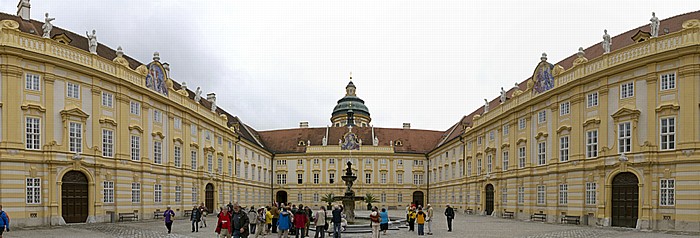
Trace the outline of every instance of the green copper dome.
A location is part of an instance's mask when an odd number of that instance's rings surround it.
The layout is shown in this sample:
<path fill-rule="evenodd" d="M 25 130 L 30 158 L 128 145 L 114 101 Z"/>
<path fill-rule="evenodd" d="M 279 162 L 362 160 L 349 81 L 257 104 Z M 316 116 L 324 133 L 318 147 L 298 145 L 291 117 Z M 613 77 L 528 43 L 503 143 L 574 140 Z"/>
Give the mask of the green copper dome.
<path fill-rule="evenodd" d="M 364 115 L 368 117 L 370 116 L 369 110 L 364 103 L 364 101 L 355 95 L 355 89 L 356 89 L 352 81 L 346 86 L 346 95 L 338 101 L 332 112 L 332 116 L 347 115 L 348 111 L 352 110 L 355 115 L 359 114 Z"/>

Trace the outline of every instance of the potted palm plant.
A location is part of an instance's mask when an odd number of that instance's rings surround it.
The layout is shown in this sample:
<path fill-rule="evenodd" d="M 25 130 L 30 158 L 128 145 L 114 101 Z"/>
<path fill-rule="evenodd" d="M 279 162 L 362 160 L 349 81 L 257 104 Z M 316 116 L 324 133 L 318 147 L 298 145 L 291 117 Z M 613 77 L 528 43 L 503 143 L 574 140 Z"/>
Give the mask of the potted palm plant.
<path fill-rule="evenodd" d="M 372 203 L 376 203 L 379 202 L 376 197 L 374 197 L 371 193 L 367 193 L 365 196 L 365 201 L 367 204 L 367 210 L 371 210 L 372 208 Z"/>
<path fill-rule="evenodd" d="M 331 210 L 332 208 L 331 204 L 335 201 L 334 199 L 334 195 L 331 193 L 330 193 L 322 196 L 321 201 L 328 203 L 327 204 L 326 210 Z"/>

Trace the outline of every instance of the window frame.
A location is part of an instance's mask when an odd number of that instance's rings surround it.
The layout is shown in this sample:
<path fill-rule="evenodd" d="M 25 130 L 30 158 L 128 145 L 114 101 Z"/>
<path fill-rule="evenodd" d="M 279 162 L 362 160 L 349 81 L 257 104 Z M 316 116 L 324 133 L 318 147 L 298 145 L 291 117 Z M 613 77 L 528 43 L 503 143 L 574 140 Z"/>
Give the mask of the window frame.
<path fill-rule="evenodd" d="M 590 130 L 586 131 L 586 158 L 597 158 L 598 156 L 598 131 L 599 130 L 595 129 L 594 130 Z"/>
<path fill-rule="evenodd" d="M 570 114 L 570 102 L 568 101 L 560 104 L 560 116 L 562 116 Z"/>
<path fill-rule="evenodd" d="M 525 168 L 527 164 L 526 162 L 527 160 L 526 147 L 524 146 L 519 146 L 518 149 L 518 162 L 519 168 Z"/>
<path fill-rule="evenodd" d="M 25 72 L 25 86 L 24 88 L 25 90 L 41 92 L 41 75 L 27 72 L 26 74 Z"/>
<path fill-rule="evenodd" d="M 83 125 L 82 123 L 70 121 L 69 124 L 69 151 L 73 153 L 82 153 Z"/>
<path fill-rule="evenodd" d="M 82 86 L 78 83 L 75 83 L 71 82 L 67 81 L 69 82 L 66 82 L 66 96 L 67 98 L 78 99 L 79 101 L 80 97 L 80 91 L 81 93 L 80 86 Z"/>
<path fill-rule="evenodd" d="M 676 88 L 676 74 L 677 73 L 673 72 L 671 73 L 661 74 L 659 77 L 660 91 L 664 91 L 677 89 Z"/>
<path fill-rule="evenodd" d="M 136 115 L 139 116 L 141 115 L 141 106 L 140 102 L 135 101 L 131 100 L 133 101 L 130 101 L 130 114 Z"/>
<path fill-rule="evenodd" d="M 675 115 L 670 117 L 664 117 L 660 118 L 659 123 L 660 121 L 659 127 L 660 131 L 659 136 L 659 149 L 663 151 L 676 150 L 676 119 Z M 664 120 L 666 122 L 664 125 Z"/>
<path fill-rule="evenodd" d="M 599 105 L 599 94 L 596 90 L 596 92 L 594 92 L 587 94 L 586 99 L 586 104 L 587 108 L 596 107 Z"/>
<path fill-rule="evenodd" d="M 585 204 L 588 205 L 596 205 L 597 193 L 596 188 L 597 190 L 597 184 L 594 182 L 586 182 L 585 189 Z"/>
<path fill-rule="evenodd" d="M 163 164 L 163 160 L 162 151 L 163 145 L 162 141 L 153 141 L 153 163 L 156 164 L 162 165 Z"/>
<path fill-rule="evenodd" d="M 25 149 L 32 150 L 41 150 L 41 118 L 28 116 L 25 119 Z"/>
<path fill-rule="evenodd" d="M 675 200 L 676 202 L 675 185 L 675 179 L 660 179 L 659 182 L 659 206 L 669 207 L 674 206 L 676 205 Z"/>
<path fill-rule="evenodd" d="M 105 107 L 112 108 L 113 108 L 114 96 L 114 94 L 104 91 L 103 90 L 101 97 L 102 95 L 102 100 L 101 105 Z"/>
<path fill-rule="evenodd" d="M 618 123 L 617 137 L 618 141 L 618 152 L 619 154 L 626 153 L 630 153 L 632 150 L 632 127 L 631 122 L 627 121 L 628 122 L 622 122 Z"/>
<path fill-rule="evenodd" d="M 103 181 L 103 203 L 109 204 L 114 203 L 114 181 Z"/>
<path fill-rule="evenodd" d="M 114 130 L 107 129 L 103 129 L 102 132 L 102 156 L 104 157 L 113 158 L 114 156 Z"/>
<path fill-rule="evenodd" d="M 560 184 L 559 187 L 559 205 L 567 205 L 568 203 L 568 184 Z"/>
<path fill-rule="evenodd" d="M 546 110 L 542 110 L 538 112 L 537 116 L 538 120 L 538 124 L 542 124 L 547 122 L 547 115 Z"/>
<path fill-rule="evenodd" d="M 546 141 L 542 141 L 537 143 L 537 158 L 538 166 L 546 165 L 547 163 L 547 159 L 546 154 L 547 156 L 546 148 L 547 144 Z"/>
<path fill-rule="evenodd" d="M 630 82 L 621 83 L 619 87 L 620 87 L 620 99 L 625 99 L 634 97 L 634 81 L 630 81 Z"/>
<path fill-rule="evenodd" d="M 34 205 L 41 204 L 42 202 L 42 189 L 41 187 L 42 183 L 41 178 L 35 177 L 29 177 L 31 178 L 26 178 L 25 183 L 25 203 Z"/>
<path fill-rule="evenodd" d="M 132 182 L 131 191 L 131 199 L 132 203 L 140 203 L 141 201 L 141 184 L 138 182 Z"/>
<path fill-rule="evenodd" d="M 560 144 L 559 142 L 560 148 L 560 156 L 559 161 L 562 162 L 568 162 L 569 160 L 570 141 L 570 137 L 567 135 L 560 137 Z"/>

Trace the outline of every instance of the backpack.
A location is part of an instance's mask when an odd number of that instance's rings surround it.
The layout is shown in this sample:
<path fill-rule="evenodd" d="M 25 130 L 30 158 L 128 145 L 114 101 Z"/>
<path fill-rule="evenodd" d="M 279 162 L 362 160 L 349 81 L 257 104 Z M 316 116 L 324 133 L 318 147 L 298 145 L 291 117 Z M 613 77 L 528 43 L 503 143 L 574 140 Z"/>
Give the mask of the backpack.
<path fill-rule="evenodd" d="M 10 218 L 9 214 L 4 211 L 1 211 L 0 214 L 1 217 L 4 213 L 7 218 L 7 222 L 8 226 L 10 222 Z"/>
<path fill-rule="evenodd" d="M 375 215 L 370 215 L 370 219 L 372 222 L 379 223 L 380 221 L 380 219 L 378 215 L 374 216 Z"/>

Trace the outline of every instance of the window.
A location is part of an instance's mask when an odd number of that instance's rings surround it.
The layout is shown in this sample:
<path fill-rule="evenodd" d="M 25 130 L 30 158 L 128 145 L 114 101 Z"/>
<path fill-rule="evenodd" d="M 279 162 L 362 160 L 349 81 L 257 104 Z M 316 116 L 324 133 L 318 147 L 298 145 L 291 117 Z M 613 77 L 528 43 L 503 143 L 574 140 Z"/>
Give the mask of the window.
<path fill-rule="evenodd" d="M 509 133 L 509 125 L 504 125 L 502 128 L 502 132 L 503 136 L 507 136 Z"/>
<path fill-rule="evenodd" d="M 570 114 L 570 102 L 565 102 L 560 104 L 560 115 L 566 115 Z"/>
<path fill-rule="evenodd" d="M 480 136 L 478 137 L 477 138 L 477 145 L 482 145 L 482 137 Z"/>
<path fill-rule="evenodd" d="M 192 170 L 196 170 L 197 168 L 197 151 L 195 150 L 191 150 L 191 168 Z"/>
<path fill-rule="evenodd" d="M 193 124 L 191 124 L 191 135 L 196 137 L 197 133 L 197 126 Z M 240 154 L 240 149 L 238 149 L 237 150 Z"/>
<path fill-rule="evenodd" d="M 237 177 L 241 177 L 241 171 L 240 173 L 241 167 L 241 163 L 240 161 L 236 161 L 235 171 L 236 169 L 235 173 Z"/>
<path fill-rule="evenodd" d="M 320 174 L 318 173 L 314 173 L 313 176 L 313 183 L 315 184 L 319 184 L 320 180 Z"/>
<path fill-rule="evenodd" d="M 304 201 L 303 200 L 303 194 L 302 193 L 298 193 L 297 197 L 297 201 L 300 202 Z"/>
<path fill-rule="evenodd" d="M 114 135 L 114 131 L 110 130 L 103 129 L 102 131 L 103 149 L 102 147 L 103 156 L 106 157 L 113 157 L 114 153 L 114 145 L 113 141 Z"/>
<path fill-rule="evenodd" d="M 660 138 L 661 150 L 671 150 L 675 149 L 675 118 L 673 117 L 669 117 L 667 118 L 661 118 L 660 134 Z"/>
<path fill-rule="evenodd" d="M 81 153 L 82 151 L 82 124 L 75 122 L 70 122 L 69 125 L 69 151 L 72 152 L 77 153 Z"/>
<path fill-rule="evenodd" d="M 423 160 L 414 160 L 414 166 L 423 166 Z"/>
<path fill-rule="evenodd" d="M 537 204 L 540 205 L 544 205 L 546 201 L 545 198 L 546 194 L 546 190 L 544 185 L 538 185 L 537 188 Z"/>
<path fill-rule="evenodd" d="M 223 157 L 219 156 L 218 158 L 217 156 L 217 165 L 218 173 L 221 174 L 223 173 Z"/>
<path fill-rule="evenodd" d="M 545 123 L 547 119 L 547 115 L 545 110 L 538 112 L 538 124 L 540 124 Z"/>
<path fill-rule="evenodd" d="M 562 136 L 564 137 L 560 137 L 560 162 L 567 162 L 569 159 L 569 136 Z"/>
<path fill-rule="evenodd" d="M 286 175 L 288 174 L 278 173 L 277 176 L 277 184 L 282 185 L 286 184 L 287 182 L 287 177 Z"/>
<path fill-rule="evenodd" d="M 207 171 L 211 173 L 213 172 L 213 155 L 210 153 L 208 153 L 207 156 Z"/>
<path fill-rule="evenodd" d="M 620 85 L 620 98 L 622 99 L 629 98 L 634 96 L 634 86 L 633 82 L 629 82 Z"/>
<path fill-rule="evenodd" d="M 130 113 L 136 115 L 140 115 L 140 103 L 138 102 L 131 101 L 130 104 Z"/>
<path fill-rule="evenodd" d="M 365 159 L 365 164 L 370 165 L 372 164 L 372 159 Z"/>
<path fill-rule="evenodd" d="M 370 173 L 366 173 L 365 176 L 365 183 L 370 184 L 372 181 L 372 174 Z"/>
<path fill-rule="evenodd" d="M 586 184 L 585 201 L 587 205 L 595 205 L 596 203 L 596 190 L 597 184 L 592 182 L 587 182 Z"/>
<path fill-rule="evenodd" d="M 106 203 L 114 203 L 114 182 L 112 181 L 103 181 L 103 197 L 104 195 L 103 202 Z"/>
<path fill-rule="evenodd" d="M 539 142 L 538 145 L 538 165 L 542 165 L 546 164 L 546 142 Z"/>
<path fill-rule="evenodd" d="M 130 145 L 131 147 L 131 160 L 134 161 L 140 161 L 140 137 L 135 135 L 131 135 Z"/>
<path fill-rule="evenodd" d="M 29 204 L 40 204 L 41 202 L 41 179 L 39 178 L 27 178 L 26 181 L 26 203 Z"/>
<path fill-rule="evenodd" d="M 182 156 L 181 158 L 182 151 L 180 146 L 175 146 L 174 149 L 174 163 L 175 167 L 179 167 L 178 168 L 182 166 Z"/>
<path fill-rule="evenodd" d="M 387 197 L 385 193 L 382 193 L 380 196 L 380 202 L 382 203 L 386 203 Z"/>
<path fill-rule="evenodd" d="M 508 204 L 507 203 L 507 187 L 502 187 L 501 190 L 501 203 L 504 205 Z"/>
<path fill-rule="evenodd" d="M 486 173 L 489 174 L 491 173 L 492 169 L 492 155 L 490 154 L 488 155 L 487 156 L 487 169 Z"/>
<path fill-rule="evenodd" d="M 397 184 L 403 184 L 403 174 L 399 173 L 398 175 L 397 173 Z"/>
<path fill-rule="evenodd" d="M 314 158 L 313 160 L 313 164 L 316 165 L 320 164 L 319 163 L 319 159 L 318 158 Z"/>
<path fill-rule="evenodd" d="M 459 169 L 459 173 L 460 177 L 463 176 L 464 176 L 464 170 L 463 161 L 459 161 L 459 165 L 458 163 Z"/>
<path fill-rule="evenodd" d="M 173 120 L 173 123 L 174 129 L 179 130 L 181 129 L 181 118 L 177 117 L 176 116 Z M 229 148 L 230 150 L 230 145 Z"/>
<path fill-rule="evenodd" d="M 625 123 L 620 123 L 618 126 L 618 153 L 627 153 L 631 151 L 631 123 L 629 122 L 623 122 Z"/>
<path fill-rule="evenodd" d="M 468 162 L 467 163 L 467 176 L 471 176 L 472 174 L 472 162 L 470 161 Z"/>
<path fill-rule="evenodd" d="M 476 171 L 477 175 L 481 175 L 482 165 L 482 159 L 480 158 L 478 159 L 477 160 L 477 166 L 476 170 L 478 171 Z"/>
<path fill-rule="evenodd" d="M 211 140 L 211 136 L 210 131 L 206 130 L 205 129 L 204 135 L 205 133 L 205 140 Z"/>
<path fill-rule="evenodd" d="M 158 164 L 162 164 L 162 142 L 158 141 L 154 141 L 154 163 Z"/>
<path fill-rule="evenodd" d="M 381 165 L 385 165 L 387 163 L 387 159 L 381 159 L 379 160 Z"/>
<path fill-rule="evenodd" d="M 382 184 L 386 184 L 387 182 L 387 173 L 384 172 L 380 174 L 380 183 Z"/>
<path fill-rule="evenodd" d="M 25 89 L 35 91 L 40 91 L 40 77 L 39 75 L 27 73 L 25 76 Z"/>
<path fill-rule="evenodd" d="M 68 82 L 67 85 L 67 97 L 72 98 L 79 99 L 80 97 L 80 88 L 79 84 Z"/>
<path fill-rule="evenodd" d="M 663 206 L 674 206 L 675 204 L 675 179 L 661 179 L 660 182 L 660 205 Z"/>
<path fill-rule="evenodd" d="M 175 202 L 178 203 L 182 201 L 182 187 L 180 186 L 175 186 Z"/>
<path fill-rule="evenodd" d="M 111 108 L 113 107 L 113 99 L 114 95 L 111 93 L 106 92 L 102 92 L 102 106 L 103 106 Z"/>
<path fill-rule="evenodd" d="M 403 165 L 403 160 L 402 159 L 398 159 L 397 162 L 398 165 Z"/>
<path fill-rule="evenodd" d="M 414 184 L 417 185 L 422 185 L 423 183 L 423 174 L 414 174 Z"/>
<path fill-rule="evenodd" d="M 332 184 L 335 182 L 335 173 L 330 173 L 329 176 L 329 183 Z"/>
<path fill-rule="evenodd" d="M 302 165 L 303 164 L 303 160 L 302 159 L 298 159 L 297 162 L 298 165 Z"/>
<path fill-rule="evenodd" d="M 131 197 L 132 203 L 140 203 L 141 201 L 141 190 L 140 192 L 141 187 L 140 183 L 134 182 L 131 185 Z"/>
<path fill-rule="evenodd" d="M 232 159 L 229 159 L 228 166 L 228 175 L 232 176 L 233 174 L 233 163 L 234 163 Z"/>
<path fill-rule="evenodd" d="M 489 141 L 493 141 L 495 138 L 495 131 L 490 131 L 489 134 Z"/>
<path fill-rule="evenodd" d="M 332 165 L 336 164 L 335 163 L 335 159 L 334 158 L 330 158 L 329 160 L 329 164 Z"/>
<path fill-rule="evenodd" d="M 397 202 L 399 202 L 399 203 L 403 202 L 403 198 L 402 200 L 403 197 L 401 193 L 397 194 Z"/>
<path fill-rule="evenodd" d="M 258 172 L 257 181 L 262 181 L 261 175 L 262 173 L 262 168 L 258 167 Z"/>
<path fill-rule="evenodd" d="M 520 186 L 522 187 L 518 187 L 517 198 L 518 205 L 519 204 L 524 204 L 524 189 L 525 191 L 524 187 Z"/>
<path fill-rule="evenodd" d="M 503 151 L 502 156 L 502 160 L 503 166 L 502 170 L 505 171 L 507 171 L 509 164 L 509 152 L 507 151 Z"/>
<path fill-rule="evenodd" d="M 28 117 L 26 117 L 26 123 L 25 127 L 26 137 L 26 149 L 37 150 L 41 149 L 40 148 L 40 138 L 41 134 L 40 127 L 40 118 Z"/>
<path fill-rule="evenodd" d="M 303 182 L 303 175 L 302 173 L 298 173 L 297 176 L 297 182 L 298 184 L 302 184 Z"/>
<path fill-rule="evenodd" d="M 155 184 L 154 187 L 154 202 L 157 203 L 161 203 L 162 201 L 162 185 L 158 184 Z"/>
<path fill-rule="evenodd" d="M 154 122 L 159 123 L 163 122 L 162 121 L 162 115 L 161 111 L 157 110 L 153 110 L 153 118 Z"/>
<path fill-rule="evenodd" d="M 586 131 L 586 157 L 589 158 L 593 158 L 597 157 L 598 153 L 598 131 L 596 130 Z"/>
<path fill-rule="evenodd" d="M 559 204 L 562 205 L 566 205 L 568 202 L 568 185 L 566 184 L 560 184 L 559 187 Z"/>
<path fill-rule="evenodd" d="M 526 153 L 525 148 L 526 147 L 522 146 L 518 148 L 518 158 L 519 168 L 524 168 L 526 164 Z"/>
<path fill-rule="evenodd" d="M 676 85 L 675 77 L 676 76 L 675 73 L 672 73 L 668 74 L 660 75 L 661 81 L 660 87 L 661 91 L 672 89 L 675 89 Z"/>
<path fill-rule="evenodd" d="M 244 171 L 244 178 L 247 179 L 248 179 L 249 167 L 249 166 L 250 165 L 246 164 L 243 169 Z"/>
<path fill-rule="evenodd" d="M 191 190 L 191 202 L 197 203 L 198 201 L 198 193 L 197 188 L 193 187 Z"/>
<path fill-rule="evenodd" d="M 222 145 L 222 137 L 220 136 L 216 136 L 217 141 L 218 145 Z"/>
<path fill-rule="evenodd" d="M 313 196 L 313 202 L 319 202 L 320 198 L 319 200 L 319 195 L 318 193 L 314 193 Z"/>
<path fill-rule="evenodd" d="M 526 119 L 524 118 L 520 118 L 518 123 L 519 127 L 518 125 L 519 130 L 522 130 L 526 128 Z"/>
<path fill-rule="evenodd" d="M 598 106 L 598 92 L 595 92 L 587 94 L 587 108 Z"/>
<path fill-rule="evenodd" d="M 286 165 L 287 164 L 286 160 L 277 160 L 277 164 L 280 165 Z"/>

